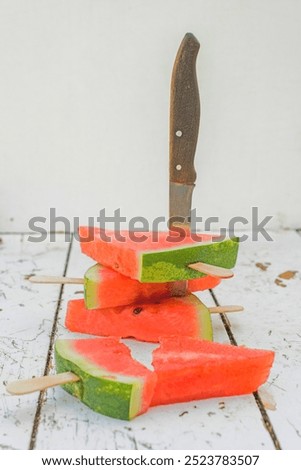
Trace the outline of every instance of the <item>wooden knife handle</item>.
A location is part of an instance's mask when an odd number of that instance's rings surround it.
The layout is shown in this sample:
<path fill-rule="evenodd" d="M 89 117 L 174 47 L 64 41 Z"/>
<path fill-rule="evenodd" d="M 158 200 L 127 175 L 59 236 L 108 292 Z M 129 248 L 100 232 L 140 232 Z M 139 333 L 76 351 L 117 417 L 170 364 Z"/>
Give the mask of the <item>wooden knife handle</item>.
<path fill-rule="evenodd" d="M 200 103 L 196 71 L 196 60 L 200 45 L 192 33 L 187 33 L 181 43 L 175 61 L 172 74 L 171 85 L 170 110 L 170 181 L 185 184 L 193 184 L 196 179 L 196 174 L 194 166 L 194 159 L 198 136 L 200 117 Z"/>

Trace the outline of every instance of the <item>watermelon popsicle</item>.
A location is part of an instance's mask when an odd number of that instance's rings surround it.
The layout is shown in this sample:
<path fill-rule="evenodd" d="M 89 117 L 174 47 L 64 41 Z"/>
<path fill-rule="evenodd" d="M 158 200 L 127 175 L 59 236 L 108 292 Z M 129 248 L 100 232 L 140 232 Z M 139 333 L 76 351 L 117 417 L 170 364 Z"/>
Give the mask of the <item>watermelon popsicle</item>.
<path fill-rule="evenodd" d="M 86 309 L 102 309 L 149 302 L 156 302 L 165 298 L 169 298 L 173 296 L 173 283 L 142 283 L 136 280 L 123 275 L 109 268 L 106 268 L 98 263 L 87 270 L 84 276 L 84 283 L 85 305 Z M 205 276 L 200 278 L 189 280 L 187 284 L 187 293 L 200 291 L 216 287 L 221 282 L 220 278 L 209 276 Z"/>
<path fill-rule="evenodd" d="M 41 283 L 80 284 L 84 284 L 85 307 L 88 309 L 104 309 L 134 304 L 137 303 L 154 302 L 164 298 L 170 298 L 174 295 L 173 283 L 142 283 L 121 274 L 109 268 L 96 264 L 89 268 L 86 272 L 83 279 L 79 278 L 58 277 L 50 276 L 31 276 L 28 280 L 34 283 Z M 203 277 L 189 280 L 187 284 L 187 293 L 200 291 L 216 287 L 222 279 L 207 275 Z"/>
<path fill-rule="evenodd" d="M 103 309 L 87 310 L 83 299 L 72 300 L 68 302 L 65 324 L 66 328 L 73 332 L 82 333 L 100 336 L 116 336 L 124 338 L 134 338 L 141 341 L 158 342 L 160 337 L 174 335 L 188 336 L 210 340 L 212 340 L 213 336 L 210 311 L 197 297 L 191 294 L 183 297 L 175 297 L 161 300 L 154 303 L 138 304 L 112 308 Z"/>
<path fill-rule="evenodd" d="M 40 377 L 8 383 L 6 389 L 11 394 L 20 395 L 60 385 L 68 392 L 93 410 L 104 415 L 119 419 L 130 420 L 143 413 L 149 408 L 156 381 L 156 374 L 132 357 L 129 348 L 115 337 L 108 338 L 78 339 L 61 339 L 56 341 L 55 348 L 56 375 Z"/>
<path fill-rule="evenodd" d="M 98 262 L 126 276 L 144 283 L 160 283 L 194 279 L 205 276 L 204 272 L 190 268 L 198 263 L 229 269 L 235 266 L 239 246 L 237 238 L 214 242 L 214 236 L 207 234 L 202 236 L 202 242 L 195 241 L 195 237 L 188 233 L 181 237 L 171 236 L 171 232 L 139 232 L 139 241 L 133 237 L 133 233 L 128 231 L 115 232 L 111 230 L 80 226 L 79 233 L 82 252 Z"/>

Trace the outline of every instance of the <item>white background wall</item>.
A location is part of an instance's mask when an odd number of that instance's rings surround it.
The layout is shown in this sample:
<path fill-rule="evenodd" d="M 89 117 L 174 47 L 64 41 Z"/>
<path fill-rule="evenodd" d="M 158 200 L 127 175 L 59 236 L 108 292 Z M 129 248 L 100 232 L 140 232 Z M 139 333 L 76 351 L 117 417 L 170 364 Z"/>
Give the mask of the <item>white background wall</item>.
<path fill-rule="evenodd" d="M 167 215 L 168 187 L 168 118 L 170 74 L 177 49 L 186 31 L 192 31 L 202 44 L 197 66 L 202 103 L 201 129 L 196 158 L 198 177 L 193 203 L 202 216 L 221 216 L 221 224 L 234 215 L 249 217 L 251 206 L 259 206 L 260 215 L 274 215 L 272 227 L 301 227 L 301 221 L 301 25 L 301 1 L 294 0 L 0 0 L 0 156 L 1 160 L 0 209 L 0 230 L 26 230 L 29 218 L 38 215 L 48 217 L 49 207 L 55 207 L 58 214 L 68 217 L 79 216 L 84 224 L 88 216 L 97 216 L 99 208 L 106 207 L 109 214 L 120 206 L 125 216 L 143 215 L 151 219 L 159 215 Z"/>

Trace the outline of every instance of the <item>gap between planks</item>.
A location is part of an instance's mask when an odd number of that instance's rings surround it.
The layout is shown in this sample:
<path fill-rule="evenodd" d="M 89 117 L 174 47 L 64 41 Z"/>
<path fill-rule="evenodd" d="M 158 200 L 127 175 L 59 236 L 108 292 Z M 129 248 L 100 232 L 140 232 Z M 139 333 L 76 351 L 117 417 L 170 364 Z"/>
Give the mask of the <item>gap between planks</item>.
<path fill-rule="evenodd" d="M 276 450 L 282 450 L 280 443 L 278 439 L 275 431 L 261 399 L 257 391 L 253 393 L 256 404 L 261 414 L 263 421 L 264 425 L 270 436 Z M 220 313 L 220 317 L 229 339 L 231 344 L 237 346 L 238 344 L 232 331 L 230 323 L 226 314 Z M 213 290 L 209 289 L 210 293 L 215 304 L 218 306 L 220 305 L 216 296 Z"/>
<path fill-rule="evenodd" d="M 58 318 L 64 290 L 64 284 L 62 284 L 60 289 L 55 311 L 52 328 L 50 338 L 48 351 L 44 371 L 44 376 L 49 375 L 51 361 L 55 338 L 57 327 Z M 31 434 L 29 445 L 29 450 L 34 450 L 35 448 L 38 431 L 40 420 L 41 413 L 44 402 L 44 397 L 47 390 L 42 390 L 39 394 L 39 396 Z M 71 254 L 73 243 L 73 233 L 72 235 L 67 252 L 63 273 L 62 275 L 66 277 L 69 262 Z"/>

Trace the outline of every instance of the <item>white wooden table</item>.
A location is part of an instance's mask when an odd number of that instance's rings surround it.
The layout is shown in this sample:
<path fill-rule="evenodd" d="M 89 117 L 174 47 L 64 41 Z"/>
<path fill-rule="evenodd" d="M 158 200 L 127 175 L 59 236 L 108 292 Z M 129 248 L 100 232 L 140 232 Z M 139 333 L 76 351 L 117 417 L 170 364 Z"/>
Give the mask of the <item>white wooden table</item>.
<path fill-rule="evenodd" d="M 53 373 L 53 344 L 56 337 L 73 337 L 63 326 L 67 299 L 82 296 L 82 286 L 69 286 L 33 285 L 24 280 L 26 274 L 72 275 L 79 278 L 91 263 L 89 259 L 81 254 L 77 242 L 66 242 L 63 235 L 55 235 L 56 242 L 28 243 L 28 234 L 2 234 L 0 246 L 0 369 L 1 373 L 0 406 L 0 449 L 249 449 L 301 449 L 301 274 L 301 235 L 293 230 L 273 234 L 274 241 L 245 242 L 241 244 L 235 278 L 222 284 L 211 293 L 201 293 L 200 298 L 210 307 L 216 300 L 221 304 L 244 304 L 245 313 L 228 315 L 229 322 L 217 315 L 213 317 L 215 340 L 221 342 L 233 341 L 252 347 L 273 349 L 276 353 L 276 360 L 268 382 L 259 393 L 262 399 L 252 395 L 239 397 L 213 399 L 152 408 L 148 413 L 128 422 L 113 419 L 97 414 L 59 388 L 20 397 L 10 396 L 5 391 L 4 383 L 9 380 Z M 149 365 L 152 346 L 134 341 L 125 341 L 132 347 L 134 356 Z M 293 278 L 278 286 L 274 281 L 281 272 L 288 271 L 300 271 Z M 276 411 L 266 410 L 262 404 L 266 401 L 276 401 Z M 257 267 L 255 263 L 271 263 L 265 271 Z"/>

